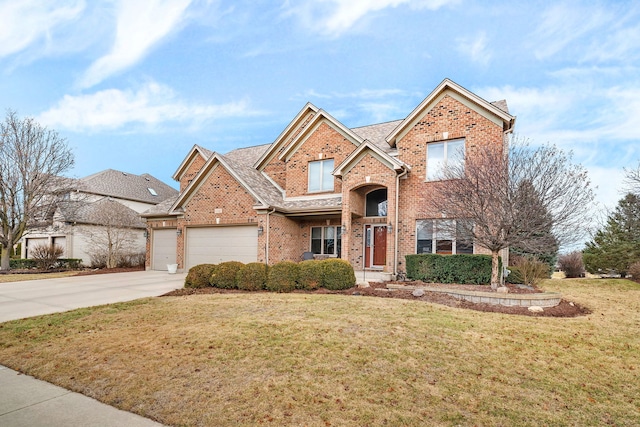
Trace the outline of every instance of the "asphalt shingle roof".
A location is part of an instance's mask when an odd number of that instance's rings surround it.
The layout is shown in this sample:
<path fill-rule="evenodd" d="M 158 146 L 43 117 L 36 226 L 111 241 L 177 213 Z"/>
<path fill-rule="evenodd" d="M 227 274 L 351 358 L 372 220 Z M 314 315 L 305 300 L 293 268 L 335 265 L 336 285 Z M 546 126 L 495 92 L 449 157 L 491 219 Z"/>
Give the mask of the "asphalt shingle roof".
<path fill-rule="evenodd" d="M 173 188 L 149 174 L 135 175 L 111 169 L 108 169 L 78 180 L 78 189 L 85 192 L 100 195 L 124 199 L 156 204 L 170 197 L 177 195 L 177 190 Z"/>

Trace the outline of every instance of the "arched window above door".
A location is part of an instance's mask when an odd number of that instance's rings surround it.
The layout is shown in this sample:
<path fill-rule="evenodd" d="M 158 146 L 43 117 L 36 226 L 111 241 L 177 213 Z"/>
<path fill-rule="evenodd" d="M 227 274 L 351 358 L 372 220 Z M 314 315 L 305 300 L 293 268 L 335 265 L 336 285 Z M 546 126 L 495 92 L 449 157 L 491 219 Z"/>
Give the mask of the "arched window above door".
<path fill-rule="evenodd" d="M 383 188 L 369 192 L 366 196 L 365 216 L 370 217 L 387 216 L 387 209 L 388 205 L 387 200 L 387 189 Z"/>

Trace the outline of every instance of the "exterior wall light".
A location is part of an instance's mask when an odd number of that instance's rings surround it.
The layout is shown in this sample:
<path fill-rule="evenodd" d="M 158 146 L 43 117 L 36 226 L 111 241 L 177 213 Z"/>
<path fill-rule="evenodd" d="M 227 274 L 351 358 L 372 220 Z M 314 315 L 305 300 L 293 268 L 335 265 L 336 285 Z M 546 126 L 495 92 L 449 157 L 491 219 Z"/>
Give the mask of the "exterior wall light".
<path fill-rule="evenodd" d="M 393 230 L 393 227 L 391 223 L 390 222 L 387 226 L 387 228 L 388 234 L 392 234 Z"/>
<path fill-rule="evenodd" d="M 178 236 L 181 236 L 182 234 L 182 229 L 177 229 L 177 232 L 176 232 Z"/>
<path fill-rule="evenodd" d="M 345 234 L 346 232 L 346 225 L 344 224 L 342 224 L 341 229 L 341 234 Z"/>
<path fill-rule="evenodd" d="M 264 231 L 264 229 L 262 225 L 261 224 L 258 228 L 258 236 L 259 236 L 263 235 Z"/>
<path fill-rule="evenodd" d="M 146 238 L 148 238 L 149 234 L 147 230 L 145 229 L 143 233 L 143 236 Z"/>

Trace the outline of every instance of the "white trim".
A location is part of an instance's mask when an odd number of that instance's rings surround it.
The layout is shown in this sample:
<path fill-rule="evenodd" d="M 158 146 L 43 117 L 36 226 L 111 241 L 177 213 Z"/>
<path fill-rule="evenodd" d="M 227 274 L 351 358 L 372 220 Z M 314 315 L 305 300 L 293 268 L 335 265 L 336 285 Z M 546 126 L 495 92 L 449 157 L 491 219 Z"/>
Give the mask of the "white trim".
<path fill-rule="evenodd" d="M 339 197 L 342 198 L 342 193 L 327 193 L 323 192 L 322 194 L 318 194 L 310 195 L 299 196 L 285 197 L 283 201 L 298 201 L 319 200 L 323 200 L 335 198 Z"/>

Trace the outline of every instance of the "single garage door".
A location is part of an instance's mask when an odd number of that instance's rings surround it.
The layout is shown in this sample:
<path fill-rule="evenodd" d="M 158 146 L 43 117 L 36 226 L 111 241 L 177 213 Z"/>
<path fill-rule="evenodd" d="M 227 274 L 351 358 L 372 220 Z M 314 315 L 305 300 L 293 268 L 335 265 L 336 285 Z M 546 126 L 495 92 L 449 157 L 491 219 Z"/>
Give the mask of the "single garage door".
<path fill-rule="evenodd" d="M 199 264 L 209 263 L 216 264 L 226 261 L 238 261 L 246 263 L 257 261 L 257 255 L 258 249 L 257 242 L 258 238 L 256 225 L 250 226 L 228 226 L 197 228 L 188 228 L 186 232 L 186 269 Z"/>
<path fill-rule="evenodd" d="M 152 270 L 167 270 L 167 264 L 176 264 L 176 229 L 162 229 L 160 230 L 153 230 L 152 235 L 152 253 L 151 257 L 152 267 L 151 265 Z"/>

